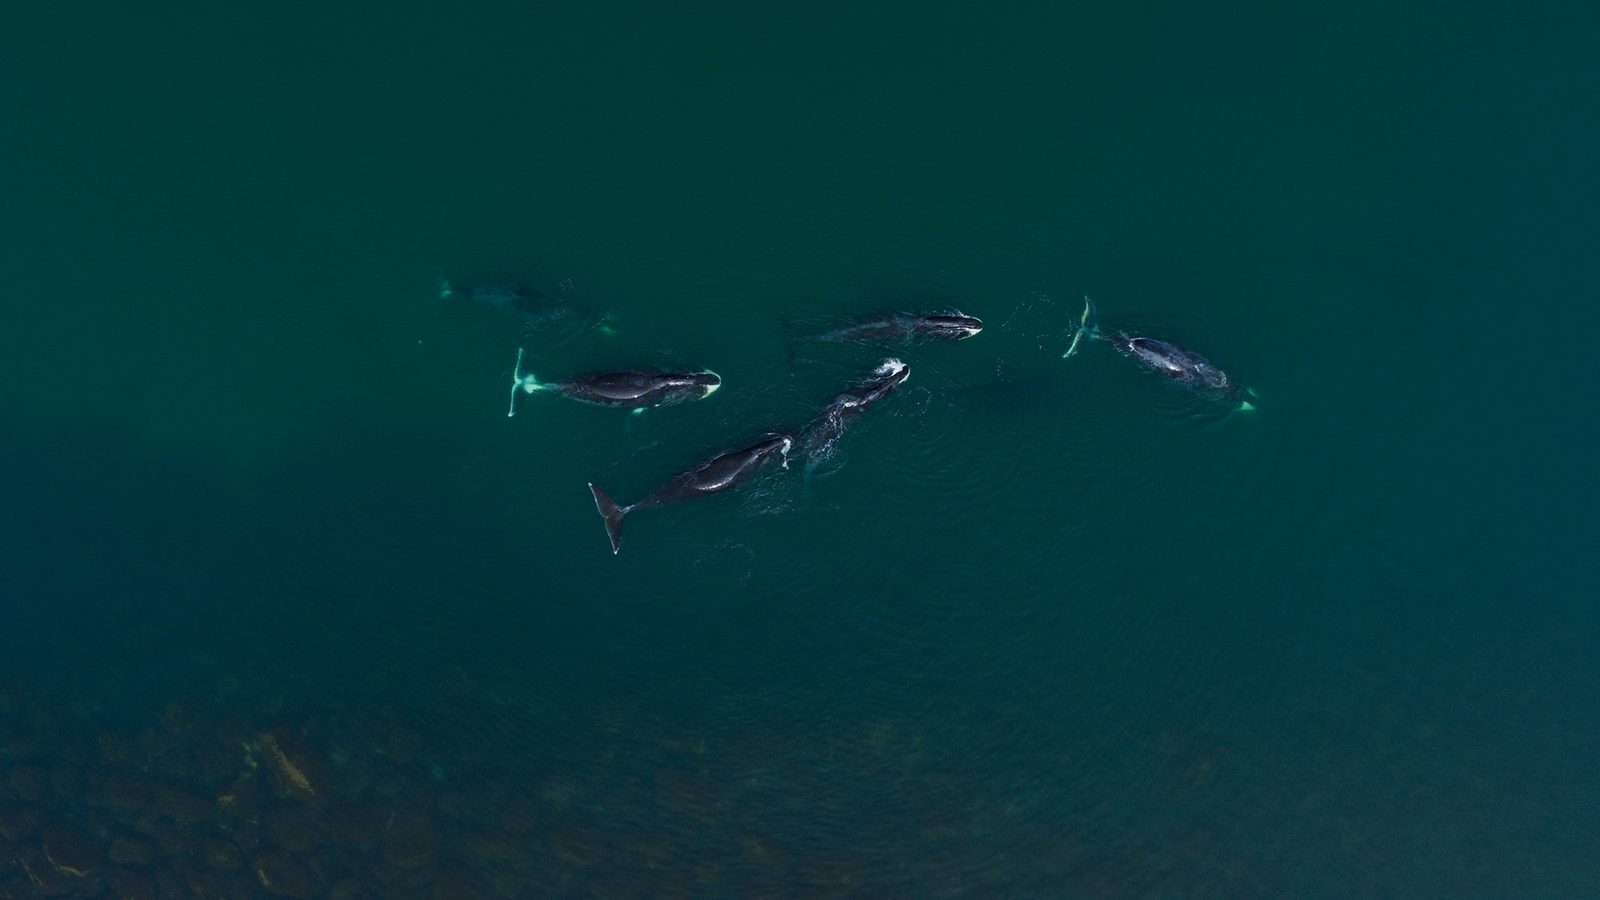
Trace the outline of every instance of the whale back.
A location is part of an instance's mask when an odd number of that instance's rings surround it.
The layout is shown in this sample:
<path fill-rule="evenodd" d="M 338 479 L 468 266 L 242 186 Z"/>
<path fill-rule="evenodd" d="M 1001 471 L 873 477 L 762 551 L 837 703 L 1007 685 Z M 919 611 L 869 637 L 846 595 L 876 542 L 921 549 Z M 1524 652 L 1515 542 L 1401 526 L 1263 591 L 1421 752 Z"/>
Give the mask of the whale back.
<path fill-rule="evenodd" d="M 651 369 L 631 369 L 581 375 L 564 384 L 562 390 L 575 399 L 603 405 L 645 407 L 703 397 L 720 385 L 720 378 L 709 372 L 669 373 Z"/>
<path fill-rule="evenodd" d="M 640 502 L 637 506 L 658 506 L 691 499 L 723 491 L 736 486 L 753 477 L 767 460 L 776 455 L 787 456 L 793 442 L 789 435 L 773 434 L 750 446 L 723 453 L 674 478 Z"/>
<path fill-rule="evenodd" d="M 1199 388 L 1220 391 L 1232 390 L 1232 382 L 1225 372 L 1200 355 L 1173 343 L 1155 338 L 1125 336 L 1118 346 L 1147 368 L 1170 379 Z"/>

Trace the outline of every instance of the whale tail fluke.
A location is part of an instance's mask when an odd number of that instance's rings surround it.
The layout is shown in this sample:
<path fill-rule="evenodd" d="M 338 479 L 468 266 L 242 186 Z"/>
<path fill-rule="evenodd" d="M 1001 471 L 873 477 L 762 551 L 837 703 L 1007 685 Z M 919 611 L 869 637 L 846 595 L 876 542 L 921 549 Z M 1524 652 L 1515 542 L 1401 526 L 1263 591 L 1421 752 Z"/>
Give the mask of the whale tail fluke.
<path fill-rule="evenodd" d="M 1085 296 L 1085 306 L 1081 316 L 1079 325 L 1075 330 L 1071 343 L 1061 358 L 1069 358 L 1077 352 L 1080 342 L 1086 337 L 1092 341 L 1100 336 L 1097 311 L 1090 297 Z"/>
<path fill-rule="evenodd" d="M 439 295 L 441 299 L 448 299 L 454 296 L 454 290 L 448 278 L 441 276 L 438 281 L 439 289 Z"/>
<path fill-rule="evenodd" d="M 546 387 L 531 373 L 524 374 L 520 368 L 524 353 L 523 348 L 519 348 L 511 385 L 508 412 L 508 417 L 514 416 L 519 391 L 529 393 L 541 390 Z"/>
<path fill-rule="evenodd" d="M 623 520 L 629 509 L 617 505 L 607 493 L 592 483 L 587 484 L 592 493 L 598 512 L 604 519 L 606 531 L 615 555 L 619 553 L 622 534 Z"/>

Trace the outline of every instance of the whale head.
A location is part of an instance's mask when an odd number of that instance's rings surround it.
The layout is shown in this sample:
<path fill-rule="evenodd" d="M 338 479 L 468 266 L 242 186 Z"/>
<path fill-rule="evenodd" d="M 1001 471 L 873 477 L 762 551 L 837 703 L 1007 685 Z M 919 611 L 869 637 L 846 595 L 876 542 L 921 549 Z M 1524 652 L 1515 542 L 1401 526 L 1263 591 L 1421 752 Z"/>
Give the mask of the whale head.
<path fill-rule="evenodd" d="M 889 357 L 891 358 L 885 358 L 873 372 L 874 377 L 882 378 L 895 376 L 908 369 L 904 362 L 897 358 Z"/>
<path fill-rule="evenodd" d="M 874 391 L 880 394 L 897 387 L 906 380 L 909 374 L 909 368 L 900 358 L 885 358 L 872 373 L 870 383 Z"/>
<path fill-rule="evenodd" d="M 707 397 L 716 391 L 721 386 L 722 380 L 718 374 L 709 370 L 690 375 L 690 381 L 695 385 L 701 388 L 701 397 Z"/>
<path fill-rule="evenodd" d="M 957 311 L 925 316 L 919 323 L 919 329 L 929 336 L 946 339 L 965 339 L 980 333 L 983 327 L 981 320 Z"/>

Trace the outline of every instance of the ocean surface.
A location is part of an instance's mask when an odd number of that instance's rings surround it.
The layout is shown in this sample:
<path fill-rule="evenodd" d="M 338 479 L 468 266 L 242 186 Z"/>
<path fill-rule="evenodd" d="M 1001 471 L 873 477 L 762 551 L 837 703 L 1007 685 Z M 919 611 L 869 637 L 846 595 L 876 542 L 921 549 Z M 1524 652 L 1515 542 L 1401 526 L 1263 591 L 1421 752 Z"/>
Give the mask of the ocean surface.
<path fill-rule="evenodd" d="M 1572 897 L 1600 895 L 1600 635 L 1594 349 L 1600 281 L 1600 15 L 1584 4 L 1131 5 L 1089 10 L 936 4 L 648 10 L 606 4 L 153 8 L 19 3 L 0 21 L 0 897 Z M 736 492 L 632 515 L 614 557 L 585 483 L 629 502 L 708 456 L 802 424 L 888 355 L 910 365 L 908 382 L 861 417 L 824 463 L 772 466 Z M 543 380 L 621 366 L 710 367 L 725 380 L 712 398 L 634 416 L 542 394 L 504 415 L 516 349 Z M 1183 391 L 1097 343 L 1061 359 L 1086 294 L 1107 325 L 1197 349 L 1257 393 L 1254 412 Z M 877 311 L 955 309 L 984 319 L 972 340 L 893 347 L 788 341 L 790 335 Z M 615 326 L 561 337 L 440 287 L 522 281 Z"/>

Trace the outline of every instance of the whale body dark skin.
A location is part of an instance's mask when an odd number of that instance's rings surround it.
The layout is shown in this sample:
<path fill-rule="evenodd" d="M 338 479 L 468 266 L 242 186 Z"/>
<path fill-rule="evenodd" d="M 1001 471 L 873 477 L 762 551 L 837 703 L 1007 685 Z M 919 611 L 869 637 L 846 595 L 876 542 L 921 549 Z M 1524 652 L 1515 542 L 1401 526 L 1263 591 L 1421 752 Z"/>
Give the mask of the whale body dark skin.
<path fill-rule="evenodd" d="M 888 313 L 865 318 L 833 330 L 805 336 L 804 340 L 847 342 L 899 343 L 913 343 L 930 340 L 961 340 L 975 335 L 982 331 L 982 321 L 959 312 L 935 313 Z"/>
<path fill-rule="evenodd" d="M 1170 342 L 1154 338 L 1131 336 L 1120 331 L 1103 337 L 1120 352 L 1133 359 L 1148 369 L 1171 380 L 1194 389 L 1228 395 L 1238 390 L 1226 373 L 1198 354 Z"/>
<path fill-rule="evenodd" d="M 468 299 L 511 313 L 519 314 L 538 320 L 563 317 L 567 311 L 565 307 L 555 301 L 551 296 L 540 290 L 526 285 L 510 284 L 486 284 L 470 286 L 467 290 Z"/>
<path fill-rule="evenodd" d="M 472 301 L 521 318 L 530 325 L 533 331 L 567 341 L 593 330 L 608 334 L 615 333 L 609 316 L 566 301 L 539 288 L 520 283 L 485 283 L 454 287 L 447 279 L 440 284 L 441 298 L 463 296 Z"/>
<path fill-rule="evenodd" d="M 701 498 L 731 489 L 755 476 L 766 461 L 778 455 L 787 468 L 787 457 L 794 440 L 788 435 L 774 433 L 747 447 L 723 453 L 673 478 L 642 499 L 628 506 L 620 506 L 604 491 L 592 483 L 588 484 L 599 513 L 603 518 L 614 555 L 620 551 L 623 521 L 627 515 L 639 509 L 662 506 Z"/>
<path fill-rule="evenodd" d="M 565 395 L 588 403 L 633 408 L 645 408 L 703 397 L 721 386 L 719 377 L 707 371 L 674 373 L 650 369 L 634 369 L 583 375 L 556 386 Z"/>
<path fill-rule="evenodd" d="M 1092 302 L 1085 298 L 1086 303 L 1079 329 L 1064 357 L 1073 355 L 1082 337 L 1109 342 L 1118 352 L 1158 375 L 1196 391 L 1226 399 L 1239 401 L 1241 410 L 1254 408 L 1245 397 L 1254 395 L 1235 381 L 1224 371 L 1199 354 L 1171 342 L 1156 338 L 1132 335 L 1120 331 L 1102 332 L 1098 324 L 1097 311 Z"/>
<path fill-rule="evenodd" d="M 446 281 L 441 284 L 441 296 L 447 298 L 461 294 L 471 301 L 483 304 L 507 313 L 519 315 L 539 324 L 547 324 L 578 316 L 577 311 L 538 288 L 523 284 L 507 283 L 494 283 L 474 284 L 456 288 Z"/>
<path fill-rule="evenodd" d="M 825 454 L 851 424 L 872 405 L 900 386 L 909 376 L 909 368 L 899 359 L 890 358 L 884 360 L 870 376 L 851 390 L 837 396 L 804 430 L 801 440 L 802 451 L 811 460 Z"/>
<path fill-rule="evenodd" d="M 721 383 L 720 377 L 711 371 L 671 372 L 645 368 L 585 374 L 563 382 L 540 382 L 532 375 L 521 372 L 522 352 L 520 348 L 513 378 L 508 416 L 514 415 L 518 393 L 531 394 L 543 391 L 555 392 L 576 400 L 598 405 L 638 410 L 704 398 L 717 390 Z"/>

